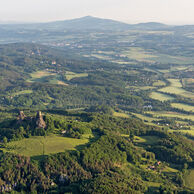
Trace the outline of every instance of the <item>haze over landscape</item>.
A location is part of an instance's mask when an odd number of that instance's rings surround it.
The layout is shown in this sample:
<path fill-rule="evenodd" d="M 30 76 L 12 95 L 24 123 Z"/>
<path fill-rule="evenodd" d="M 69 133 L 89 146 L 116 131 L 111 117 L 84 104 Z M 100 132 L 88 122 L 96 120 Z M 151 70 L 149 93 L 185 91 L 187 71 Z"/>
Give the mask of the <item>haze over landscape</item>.
<path fill-rule="evenodd" d="M 59 0 L 8 0 L 0 2 L 0 175 L 0 193 L 42 193 L 55 194 L 59 193 L 76 194 L 145 194 L 194 194 L 194 36 L 194 25 L 186 24 L 194 24 L 194 5 L 193 0 L 119 0 L 73 0 L 69 1 Z"/>
<path fill-rule="evenodd" d="M 194 24 L 194 0 L 145 0 L 88 0 L 70 0 L 72 1 L 52 0 L 15 0 L 17 1 L 10 0 L 0 1 L 0 22 L 44 22 L 77 18 L 89 15 L 102 18 L 107 18 L 125 22 L 129 23 L 152 22 L 160 22 L 168 24 Z"/>

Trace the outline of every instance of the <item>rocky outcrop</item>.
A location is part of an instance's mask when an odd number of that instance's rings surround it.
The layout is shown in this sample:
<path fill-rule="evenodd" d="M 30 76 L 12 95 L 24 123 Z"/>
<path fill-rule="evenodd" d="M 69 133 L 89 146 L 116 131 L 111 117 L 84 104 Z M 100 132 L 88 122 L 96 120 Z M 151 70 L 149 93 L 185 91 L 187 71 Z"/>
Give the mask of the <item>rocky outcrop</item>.
<path fill-rule="evenodd" d="M 24 111 L 20 111 L 18 116 L 18 120 L 22 121 L 26 118 L 26 114 L 25 116 Z"/>
<path fill-rule="evenodd" d="M 44 120 L 43 121 L 43 117 L 41 111 L 38 111 L 36 117 L 36 126 L 39 128 L 46 128 L 46 124 Z"/>

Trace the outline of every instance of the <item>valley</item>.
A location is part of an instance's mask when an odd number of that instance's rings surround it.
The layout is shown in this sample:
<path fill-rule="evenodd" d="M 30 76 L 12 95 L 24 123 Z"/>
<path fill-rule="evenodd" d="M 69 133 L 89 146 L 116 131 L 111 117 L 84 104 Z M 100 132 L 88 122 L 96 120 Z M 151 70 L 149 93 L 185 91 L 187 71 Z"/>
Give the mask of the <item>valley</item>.
<path fill-rule="evenodd" d="M 129 24 L 87 16 L 87 17 L 71 20 L 39 24 L 32 24 L 0 25 L 0 167 L 0 191 L 24 193 L 155 193 L 194 193 L 193 181 L 194 157 L 194 83 L 193 79 L 194 71 L 194 59 L 193 55 L 194 39 L 192 35 L 193 26 L 173 26 L 156 23 Z"/>

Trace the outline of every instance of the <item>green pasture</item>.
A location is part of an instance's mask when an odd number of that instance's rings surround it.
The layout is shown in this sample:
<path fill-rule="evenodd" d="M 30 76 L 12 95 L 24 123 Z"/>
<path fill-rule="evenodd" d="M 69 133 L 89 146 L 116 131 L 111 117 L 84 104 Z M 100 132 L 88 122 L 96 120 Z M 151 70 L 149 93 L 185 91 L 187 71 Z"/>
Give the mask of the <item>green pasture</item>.
<path fill-rule="evenodd" d="M 159 111 L 148 111 L 145 113 L 151 114 L 153 114 L 151 115 L 155 118 L 164 117 L 170 118 L 168 117 L 173 118 L 178 118 L 183 120 L 186 119 L 194 121 L 194 115 L 189 115 L 175 112 Z"/>
<path fill-rule="evenodd" d="M 185 183 L 186 186 L 192 189 L 194 189 L 194 169 L 192 169 L 188 171 L 184 177 Z"/>
<path fill-rule="evenodd" d="M 129 115 L 125 113 L 115 112 L 114 110 L 113 115 L 114 116 L 116 117 L 129 118 Z"/>
<path fill-rule="evenodd" d="M 35 156 L 46 155 L 56 153 L 63 152 L 66 150 L 75 150 L 77 145 L 78 146 L 83 145 L 89 142 L 89 138 L 87 137 L 82 138 L 84 139 L 79 139 L 64 137 L 53 135 L 44 137 L 40 136 L 36 136 L 28 138 L 23 139 L 18 141 L 9 142 L 6 147 L 6 148 L 1 149 L 4 151 L 22 155 L 27 156 Z"/>
<path fill-rule="evenodd" d="M 155 82 L 154 81 L 153 86 L 159 87 L 162 86 L 165 86 L 167 84 L 163 81 L 159 80 Z"/>
<path fill-rule="evenodd" d="M 182 103 L 171 103 L 171 106 L 175 108 L 182 109 L 186 111 L 189 111 L 194 112 L 194 106 Z"/>
<path fill-rule="evenodd" d="M 66 71 L 66 74 L 65 75 L 67 80 L 69 81 L 74 78 L 85 77 L 89 76 L 88 75 L 87 73 L 77 73 Z"/>
<path fill-rule="evenodd" d="M 157 136 L 135 136 L 134 141 L 134 142 L 139 143 L 141 143 L 151 145 L 155 144 L 159 141 L 159 137 Z"/>
<path fill-rule="evenodd" d="M 150 98 L 157 100 L 162 101 L 174 100 L 174 98 L 172 96 L 158 92 L 153 92 L 150 94 Z"/>
<path fill-rule="evenodd" d="M 170 86 L 165 87 L 158 90 L 159 91 L 171 94 L 175 94 L 183 96 L 188 98 L 189 97 L 194 99 L 194 94 L 191 92 L 187 91 L 182 88 L 182 85 L 179 79 L 168 79 L 169 83 L 170 81 Z"/>
<path fill-rule="evenodd" d="M 123 51 L 121 56 L 130 58 L 131 59 L 137 60 L 138 61 L 142 61 L 153 62 L 155 61 L 151 58 L 154 58 L 158 56 L 151 54 L 153 53 L 147 52 L 143 49 L 139 47 L 130 47 L 128 51 L 127 50 Z"/>

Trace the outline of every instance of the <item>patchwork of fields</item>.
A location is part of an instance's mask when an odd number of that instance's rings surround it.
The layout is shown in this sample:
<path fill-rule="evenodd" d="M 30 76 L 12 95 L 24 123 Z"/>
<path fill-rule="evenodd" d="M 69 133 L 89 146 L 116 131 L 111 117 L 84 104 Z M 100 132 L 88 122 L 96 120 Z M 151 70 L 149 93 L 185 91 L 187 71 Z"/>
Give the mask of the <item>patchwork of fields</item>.
<path fill-rule="evenodd" d="M 191 92 L 187 91 L 182 88 L 182 85 L 179 79 L 168 79 L 169 83 L 170 81 L 170 86 L 165 87 L 161 89 L 159 89 L 159 91 L 171 94 L 175 94 L 180 95 L 184 97 L 188 97 L 194 99 L 194 94 Z"/>

